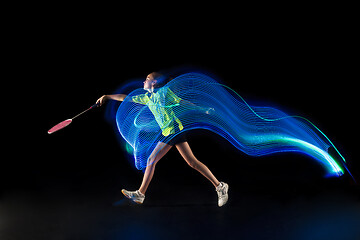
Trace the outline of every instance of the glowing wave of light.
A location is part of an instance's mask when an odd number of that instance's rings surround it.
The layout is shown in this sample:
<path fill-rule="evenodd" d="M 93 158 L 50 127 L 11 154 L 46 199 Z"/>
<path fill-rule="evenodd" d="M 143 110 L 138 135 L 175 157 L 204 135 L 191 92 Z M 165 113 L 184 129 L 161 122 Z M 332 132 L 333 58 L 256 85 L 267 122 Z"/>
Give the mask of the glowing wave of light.
<path fill-rule="evenodd" d="M 203 74 L 195 73 L 188 73 L 177 77 L 161 88 L 156 90 L 153 94 L 147 93 L 142 88 L 132 91 L 118 109 L 116 117 L 118 129 L 121 135 L 132 146 L 135 162 L 135 166 L 140 170 L 147 166 L 149 157 L 159 141 L 168 142 L 180 133 L 196 129 L 206 129 L 216 133 L 226 139 L 235 147 L 245 153 L 252 156 L 260 156 L 280 152 L 299 152 L 309 155 L 324 166 L 329 176 L 340 176 L 344 174 L 345 160 L 337 149 L 324 133 L 308 120 L 300 116 L 290 116 L 275 108 L 251 106 L 238 94 L 228 87 Z M 166 121 L 157 113 L 166 111 L 174 112 L 172 121 Z M 328 152 L 329 147 L 333 147 L 342 159 L 342 161 L 336 161 Z M 175 129 L 175 133 L 167 135 L 164 125 L 168 124 Z M 152 100 L 146 103 L 138 100 L 145 98 L 146 94 Z M 169 100 L 166 96 L 175 96 Z"/>

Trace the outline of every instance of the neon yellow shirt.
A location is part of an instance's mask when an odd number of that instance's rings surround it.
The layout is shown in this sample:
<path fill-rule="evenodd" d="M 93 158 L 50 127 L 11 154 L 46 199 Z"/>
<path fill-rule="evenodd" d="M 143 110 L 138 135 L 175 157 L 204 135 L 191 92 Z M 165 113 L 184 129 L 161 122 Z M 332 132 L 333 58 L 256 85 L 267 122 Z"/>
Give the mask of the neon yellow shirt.
<path fill-rule="evenodd" d="M 178 125 L 180 131 L 184 128 L 180 120 L 176 117 L 172 107 L 179 105 L 181 98 L 177 97 L 168 87 L 164 87 L 159 89 L 156 93 L 149 93 L 149 92 L 132 97 L 132 101 L 136 103 L 147 105 L 154 116 L 156 121 L 161 129 L 164 136 L 168 136 L 170 134 L 174 134 L 175 132 L 174 119 Z"/>

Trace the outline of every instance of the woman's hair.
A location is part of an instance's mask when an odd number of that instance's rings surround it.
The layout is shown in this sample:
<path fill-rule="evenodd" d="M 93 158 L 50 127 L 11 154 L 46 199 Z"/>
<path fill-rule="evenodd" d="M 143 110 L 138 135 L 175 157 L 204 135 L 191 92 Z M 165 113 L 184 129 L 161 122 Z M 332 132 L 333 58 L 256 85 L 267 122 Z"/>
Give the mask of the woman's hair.
<path fill-rule="evenodd" d="M 155 88 L 160 88 L 167 84 L 168 82 L 172 80 L 172 78 L 163 73 L 159 72 L 153 72 L 148 75 L 151 75 L 157 82 L 155 86 Z"/>

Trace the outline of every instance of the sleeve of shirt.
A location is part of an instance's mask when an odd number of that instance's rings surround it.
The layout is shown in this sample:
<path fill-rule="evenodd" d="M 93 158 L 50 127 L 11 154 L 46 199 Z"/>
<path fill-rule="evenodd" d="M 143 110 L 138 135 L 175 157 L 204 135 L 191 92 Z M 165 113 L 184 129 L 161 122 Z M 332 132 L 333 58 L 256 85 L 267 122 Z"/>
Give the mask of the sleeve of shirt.
<path fill-rule="evenodd" d="M 140 104 L 144 104 L 144 105 L 148 103 L 149 99 L 146 95 L 147 94 L 139 94 L 141 95 L 133 96 L 132 98 L 132 102 L 138 103 Z"/>
<path fill-rule="evenodd" d="M 174 104 L 178 104 L 182 99 L 173 93 L 170 89 L 171 88 L 168 88 L 166 94 L 166 99 L 169 101 Z"/>

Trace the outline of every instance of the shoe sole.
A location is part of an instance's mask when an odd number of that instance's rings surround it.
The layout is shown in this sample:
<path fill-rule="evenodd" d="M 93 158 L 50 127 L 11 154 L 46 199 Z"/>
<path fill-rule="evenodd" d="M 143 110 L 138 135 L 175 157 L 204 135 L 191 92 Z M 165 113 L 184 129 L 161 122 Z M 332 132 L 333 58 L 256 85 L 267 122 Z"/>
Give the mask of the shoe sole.
<path fill-rule="evenodd" d="M 124 190 L 121 190 L 122 193 L 125 197 L 138 204 L 142 204 L 142 202 L 135 200 L 131 199 L 131 197 L 130 197 L 126 194 Z"/>

